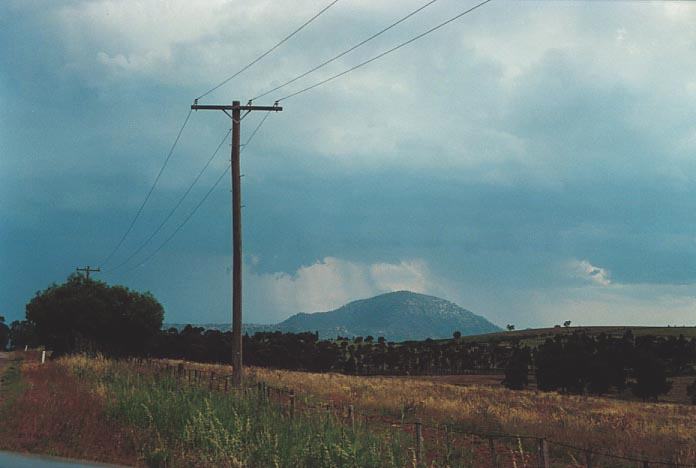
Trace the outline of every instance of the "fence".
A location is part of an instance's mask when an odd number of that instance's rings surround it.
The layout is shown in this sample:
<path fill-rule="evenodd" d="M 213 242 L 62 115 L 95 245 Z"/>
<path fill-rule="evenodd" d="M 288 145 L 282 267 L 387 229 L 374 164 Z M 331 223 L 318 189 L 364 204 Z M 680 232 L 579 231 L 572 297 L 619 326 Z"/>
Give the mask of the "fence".
<path fill-rule="evenodd" d="M 425 466 L 434 460 L 443 461 L 447 463 L 469 459 L 471 465 L 498 468 L 506 466 L 548 468 L 552 466 L 568 466 L 592 468 L 603 466 L 633 466 L 644 468 L 663 466 L 679 468 L 696 467 L 696 465 L 682 463 L 678 460 L 652 460 L 641 457 L 615 454 L 537 436 L 463 430 L 451 425 L 429 425 L 417 418 L 413 421 L 398 420 L 377 413 L 360 410 L 351 405 L 336 405 L 333 401 L 313 403 L 305 395 L 303 399 L 294 389 L 274 387 L 263 381 L 256 381 L 254 385 L 237 388 L 232 385 L 232 376 L 204 370 L 182 364 L 173 365 L 158 361 L 138 359 L 133 361 L 141 370 L 147 369 L 156 379 L 169 378 L 176 387 L 193 386 L 217 392 L 234 393 L 241 392 L 245 395 L 255 395 L 261 404 L 275 404 L 289 417 L 294 417 L 298 414 L 324 414 L 344 423 L 354 432 L 357 428 L 387 431 L 399 431 L 413 439 L 412 456 L 418 466 Z"/>

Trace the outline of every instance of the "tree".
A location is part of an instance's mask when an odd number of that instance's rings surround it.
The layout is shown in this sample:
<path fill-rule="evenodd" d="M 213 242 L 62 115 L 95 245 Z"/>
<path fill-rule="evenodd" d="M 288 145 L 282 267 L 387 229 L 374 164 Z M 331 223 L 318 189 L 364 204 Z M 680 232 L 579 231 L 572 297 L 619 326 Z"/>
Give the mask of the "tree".
<path fill-rule="evenodd" d="M 571 323 L 571 321 L 570 320 L 566 320 L 565 322 L 564 320 L 563 326 L 567 328 L 570 327 Z"/>
<path fill-rule="evenodd" d="M 687 394 L 690 398 L 691 403 L 695 405 L 696 405 L 696 381 L 695 379 L 692 383 L 687 386 Z"/>
<path fill-rule="evenodd" d="M 461 337 L 461 333 L 460 331 L 456 331 L 453 333 L 453 337 L 455 340 L 459 340 Z"/>
<path fill-rule="evenodd" d="M 103 282 L 88 279 L 80 275 L 72 274 L 64 284 L 60 285 L 53 284 L 43 291 L 37 292 L 35 296 L 26 306 L 26 318 L 35 328 L 38 342 L 53 350 L 56 355 L 79 351 L 90 351 L 99 352 L 111 356 L 119 356 L 146 353 L 153 340 L 160 332 L 164 312 L 162 306 L 149 292 L 140 293 L 121 286 L 110 286 Z"/>
<path fill-rule="evenodd" d="M 9 327 L 5 323 L 5 317 L 0 315 L 0 350 L 4 350 L 9 342 L 10 336 L 10 331 Z"/>
<path fill-rule="evenodd" d="M 515 325 L 513 324 L 507 324 L 507 326 L 506 327 L 508 331 L 514 331 L 515 329 Z"/>
<path fill-rule="evenodd" d="M 22 321 L 15 321 L 10 324 L 10 333 L 9 331 L 11 347 L 16 350 L 18 349 L 22 349 L 26 346 L 31 347 L 36 347 L 38 344 L 35 331 L 33 324 L 25 320 Z"/>
<path fill-rule="evenodd" d="M 505 377 L 502 383 L 507 388 L 515 390 L 520 390 L 524 388 L 528 385 L 528 374 L 529 364 L 531 360 L 531 356 L 528 348 L 519 348 L 519 346 L 514 346 L 512 355 L 505 368 Z"/>
<path fill-rule="evenodd" d="M 640 353 L 636 358 L 634 369 L 634 377 L 636 381 L 632 386 L 632 392 L 637 396 L 646 400 L 651 400 L 656 401 L 659 395 L 667 393 L 671 388 L 672 382 L 667 380 L 666 369 L 666 364 L 658 358 L 652 355 L 645 353 Z"/>

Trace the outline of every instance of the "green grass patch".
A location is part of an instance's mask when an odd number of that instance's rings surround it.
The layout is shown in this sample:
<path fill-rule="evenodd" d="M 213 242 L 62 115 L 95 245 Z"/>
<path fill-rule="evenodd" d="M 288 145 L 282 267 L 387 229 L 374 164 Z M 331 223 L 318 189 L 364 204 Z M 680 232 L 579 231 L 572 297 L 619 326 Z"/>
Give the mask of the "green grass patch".
<path fill-rule="evenodd" d="M 141 459 L 149 466 L 230 466 L 263 467 L 401 467 L 406 465 L 409 454 L 405 435 L 358 426 L 355 431 L 334 415 L 328 413 L 302 412 L 299 407 L 294 417 L 290 417 L 286 408 L 260 399 L 254 389 L 245 395 L 212 391 L 207 389 L 177 384 L 176 380 L 170 377 L 155 378 L 154 374 L 138 373 L 130 364 L 106 361 L 104 366 L 89 368 L 72 366 L 73 371 L 105 389 L 109 402 L 107 406 L 109 417 L 136 430 Z"/>

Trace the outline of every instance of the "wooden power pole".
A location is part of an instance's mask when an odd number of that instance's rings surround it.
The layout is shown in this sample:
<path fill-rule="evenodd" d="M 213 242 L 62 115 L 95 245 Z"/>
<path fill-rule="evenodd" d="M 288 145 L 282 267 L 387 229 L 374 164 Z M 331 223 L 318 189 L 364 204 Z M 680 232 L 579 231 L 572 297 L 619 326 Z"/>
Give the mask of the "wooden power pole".
<path fill-rule="evenodd" d="M 90 268 L 90 266 L 86 266 L 85 268 L 76 268 L 76 271 L 81 272 L 85 272 L 87 280 L 88 279 L 90 278 L 90 272 L 100 272 L 100 268 L 98 267 L 95 269 Z"/>
<path fill-rule="evenodd" d="M 233 101 L 232 105 L 200 105 L 196 99 L 190 109 L 195 110 L 221 110 L 231 118 L 232 122 L 231 168 L 232 196 L 232 248 L 233 264 L 232 291 L 232 324 L 233 346 L 232 358 L 233 374 L 233 384 L 240 388 L 243 381 L 242 358 L 242 237 L 241 212 L 241 185 L 240 162 L 240 130 L 241 112 L 246 111 L 245 115 L 253 111 L 282 111 L 282 107 L 278 106 L 276 102 L 275 106 L 253 106 L 250 101 L 248 105 L 240 105 L 240 101 Z"/>

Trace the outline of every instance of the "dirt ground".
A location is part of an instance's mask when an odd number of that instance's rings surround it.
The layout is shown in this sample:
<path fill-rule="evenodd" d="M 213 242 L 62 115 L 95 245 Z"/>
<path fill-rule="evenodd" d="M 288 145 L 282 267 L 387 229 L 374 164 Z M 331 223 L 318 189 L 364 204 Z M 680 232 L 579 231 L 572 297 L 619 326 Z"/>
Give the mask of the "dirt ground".
<path fill-rule="evenodd" d="M 1 402 L 3 398 L 3 394 L 2 387 L 4 378 L 3 377 L 5 369 L 5 368 L 8 364 L 10 358 L 9 353 L 0 352 L 0 402 Z"/>

